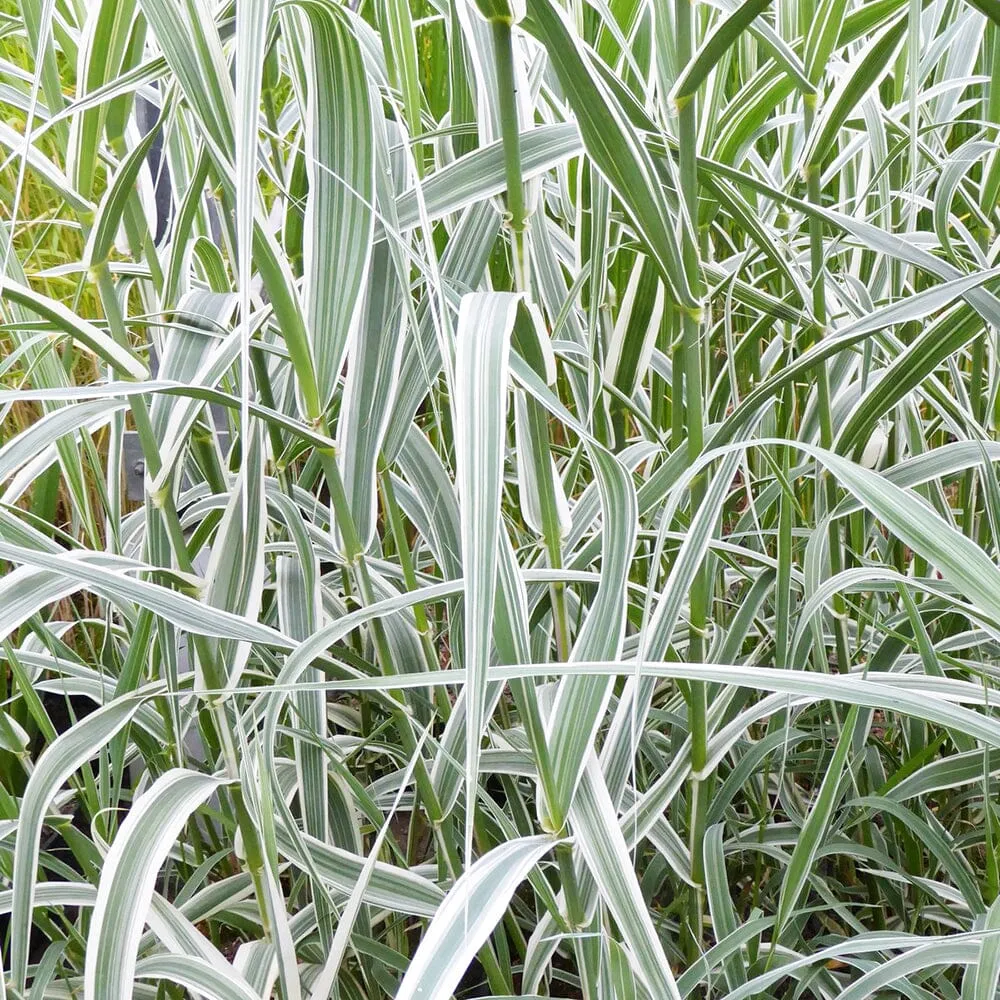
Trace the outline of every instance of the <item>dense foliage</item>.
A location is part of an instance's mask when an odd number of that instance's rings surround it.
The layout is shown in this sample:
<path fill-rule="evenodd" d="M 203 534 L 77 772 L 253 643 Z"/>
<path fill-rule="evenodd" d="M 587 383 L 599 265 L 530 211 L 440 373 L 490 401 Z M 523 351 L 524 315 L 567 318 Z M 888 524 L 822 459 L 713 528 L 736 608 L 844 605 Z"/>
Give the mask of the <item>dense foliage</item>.
<path fill-rule="evenodd" d="M 537 0 L 2 0 L 0 7 L 0 858 L 0 997 L 430 1000 L 486 995 L 631 1000 L 698 997 L 992 1000 L 1000 978 L 999 716 L 1000 374 L 1000 8 L 994 0 Z"/>

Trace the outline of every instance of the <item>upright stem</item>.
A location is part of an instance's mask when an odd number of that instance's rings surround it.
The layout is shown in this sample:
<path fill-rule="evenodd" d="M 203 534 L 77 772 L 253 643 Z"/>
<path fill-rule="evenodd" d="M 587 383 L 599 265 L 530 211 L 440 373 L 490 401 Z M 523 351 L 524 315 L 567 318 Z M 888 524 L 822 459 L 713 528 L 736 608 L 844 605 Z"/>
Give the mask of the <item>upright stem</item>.
<path fill-rule="evenodd" d="M 909 212 L 909 228 L 915 230 L 918 212 L 917 193 L 917 181 L 919 158 L 919 107 L 918 100 L 921 28 L 921 0 L 910 0 L 908 15 L 909 22 L 908 59 L 909 135 L 910 141 L 909 158 L 911 197 Z"/>
<path fill-rule="evenodd" d="M 517 78 L 514 62 L 512 24 L 505 16 L 490 19 L 497 72 L 499 107 L 507 190 L 508 227 L 510 231 L 515 288 L 530 302 L 532 298 L 530 258 L 528 240 L 529 215 L 525 199 L 521 162 L 520 133 L 521 127 L 517 98 Z M 534 427 L 532 436 L 544 450 L 539 468 L 539 489 L 543 492 L 543 532 L 550 568 L 555 569 L 562 567 L 562 544 L 555 503 L 555 484 L 549 475 L 548 450 L 550 443 L 547 421 L 541 408 L 535 400 L 528 400 L 528 409 Z M 557 654 L 561 661 L 568 660 L 570 650 L 569 625 L 564 583 L 552 582 L 550 589 Z"/>
<path fill-rule="evenodd" d="M 817 215 L 811 215 L 809 221 L 810 265 L 813 313 L 822 332 L 827 320 L 827 314 L 825 296 L 823 230 L 822 220 Z M 821 445 L 828 449 L 833 443 L 832 418 L 828 369 L 823 361 L 817 367 L 818 393 Z M 822 203 L 821 187 L 821 164 L 808 163 L 806 167 L 807 195 L 809 201 L 817 206 Z M 807 134 L 811 131 L 814 114 L 814 95 L 805 95 L 804 126 Z"/>
<path fill-rule="evenodd" d="M 679 449 L 683 446 L 684 440 L 685 403 L 684 398 L 684 367 L 685 347 L 682 339 L 675 338 L 671 352 L 672 371 L 671 376 L 671 411 L 670 440 L 672 449 Z M 671 323 L 671 335 L 676 337 L 674 324 Z M 683 310 L 678 305 L 677 310 Z"/>
<path fill-rule="evenodd" d="M 701 951 L 704 899 L 703 840 L 709 788 L 704 771 L 707 761 L 707 691 L 704 682 L 691 682 L 687 697 L 692 746 L 691 757 L 693 778 L 689 797 L 689 830 L 693 882 L 688 927 L 688 951 L 690 960 L 696 959 Z M 688 460 L 692 463 L 701 455 L 704 444 L 702 316 L 700 310 L 683 309 L 682 314 L 682 350 Z M 696 230 L 698 218 L 697 135 L 697 100 L 691 97 L 679 110 L 678 129 L 680 193 L 692 226 Z M 705 656 L 704 641 L 710 598 L 710 580 L 705 567 L 699 567 L 689 594 L 689 623 L 688 660 L 701 663 Z M 681 68 L 690 62 L 695 47 L 692 0 L 675 0 L 676 64 Z M 683 263 L 688 283 L 697 298 L 703 293 L 696 233 L 685 229 L 682 238 Z M 691 484 L 691 511 L 697 511 L 705 496 L 705 476 L 702 472 Z"/>
<path fill-rule="evenodd" d="M 827 321 L 827 312 L 825 294 L 823 230 L 822 220 L 814 214 L 809 219 L 810 265 L 814 316 L 822 337 Z M 833 444 L 833 427 L 830 386 L 827 366 L 825 360 L 817 366 L 817 396 L 820 426 L 820 443 L 823 448 L 830 449 Z M 836 594 L 833 600 L 835 637 L 838 672 L 845 673 L 849 668 L 850 658 L 844 614 L 846 609 L 841 594 Z M 835 576 L 843 567 L 843 554 L 841 533 L 837 522 L 831 522 L 829 530 L 831 573 Z M 809 162 L 806 166 L 807 198 L 812 203 L 819 206 L 822 201 L 820 172 L 822 164 Z M 836 502 L 835 484 L 830 476 L 824 472 L 818 472 L 817 488 L 817 500 L 825 494 L 825 510 L 831 510 Z M 815 110 L 815 95 L 804 95 L 804 127 L 807 135 L 811 131 Z"/>
<path fill-rule="evenodd" d="M 504 18 L 490 20 L 497 72 L 498 96 L 507 192 L 507 224 L 510 230 L 515 288 L 526 296 L 530 296 L 530 274 L 527 239 L 528 217 L 521 166 L 520 125 L 517 97 L 517 79 L 514 62 L 512 27 L 510 21 Z"/>
<path fill-rule="evenodd" d="M 526 221 L 526 210 L 521 169 L 520 128 L 516 92 L 516 76 L 513 57 L 512 26 L 507 18 L 497 18 L 490 21 L 493 38 L 497 72 L 499 109 L 500 113 L 507 191 L 507 200 L 510 227 L 513 232 L 523 232 Z"/>
<path fill-rule="evenodd" d="M 517 80 L 514 62 L 512 28 L 508 18 L 491 18 L 499 91 L 498 98 L 500 114 L 507 190 L 508 226 L 510 230 L 515 288 L 530 303 L 532 296 L 528 235 L 529 219 L 521 170 L 520 132 L 521 128 L 517 98 Z M 538 480 L 544 540 L 550 568 L 558 570 L 562 565 L 562 539 L 556 500 L 556 488 L 549 456 L 551 444 L 547 416 L 535 399 L 527 399 L 529 438 L 538 455 Z M 556 850 L 568 912 L 568 923 L 578 930 L 584 917 L 572 858 L 573 850 L 569 844 L 561 844 Z M 558 660 L 568 662 L 571 650 L 568 611 L 564 583 L 555 581 L 550 584 L 550 595 Z M 579 939 L 574 944 L 581 969 L 585 991 L 591 979 L 586 973 L 586 949 Z"/>

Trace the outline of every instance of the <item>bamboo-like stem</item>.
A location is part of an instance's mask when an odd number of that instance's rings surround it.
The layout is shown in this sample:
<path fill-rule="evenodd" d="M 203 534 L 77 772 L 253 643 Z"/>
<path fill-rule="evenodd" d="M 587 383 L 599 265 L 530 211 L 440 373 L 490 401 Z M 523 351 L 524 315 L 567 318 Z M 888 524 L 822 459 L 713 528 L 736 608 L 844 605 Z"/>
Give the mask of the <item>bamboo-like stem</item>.
<path fill-rule="evenodd" d="M 704 868 L 703 845 L 709 786 L 706 773 L 708 733 L 706 684 L 692 681 L 687 692 L 689 723 L 692 743 L 691 758 L 693 777 L 689 794 L 689 844 L 692 861 L 692 890 L 687 929 L 687 951 L 692 962 L 700 955 L 704 907 Z M 699 253 L 695 234 L 698 220 L 697 131 L 697 98 L 690 98 L 678 110 L 679 185 L 684 207 L 690 219 L 691 230 L 685 228 L 682 237 L 682 254 L 686 278 L 696 298 L 702 295 Z M 701 313 L 686 309 L 681 311 L 683 378 L 686 444 L 689 461 L 694 462 L 701 454 L 704 444 L 704 428 L 702 318 Z M 699 567 L 691 586 L 689 597 L 689 623 L 688 660 L 701 663 L 705 653 L 704 640 L 709 613 L 711 582 L 704 567 Z M 676 66 L 685 67 L 694 53 L 694 32 L 693 9 L 690 0 L 675 0 Z M 703 472 L 691 483 L 691 512 L 697 511 L 704 497 L 706 476 Z"/>
<path fill-rule="evenodd" d="M 520 121 L 517 98 L 517 77 L 514 61 L 512 25 L 505 17 L 490 20 L 497 69 L 498 97 L 507 189 L 507 225 L 510 232 L 513 263 L 514 287 L 530 302 L 532 298 L 531 268 L 528 239 L 529 219 L 521 167 Z M 562 565 L 562 547 L 558 519 L 555 515 L 555 485 L 542 469 L 540 489 L 544 494 L 543 501 L 544 514 L 542 526 L 546 551 L 551 569 L 559 569 Z M 561 661 L 567 661 L 570 653 L 569 622 L 564 583 L 554 582 L 550 587 L 557 655 Z M 550 442 L 545 414 L 535 400 L 528 400 L 528 408 L 547 446 Z"/>
<path fill-rule="evenodd" d="M 499 102 L 507 191 L 508 225 L 511 235 L 515 287 L 529 303 L 532 299 L 531 272 L 527 238 L 529 222 L 521 166 L 520 135 L 521 126 L 517 98 L 517 79 L 514 61 L 512 27 L 508 19 L 499 18 L 491 20 L 499 90 Z M 551 569 L 562 567 L 562 541 L 555 497 L 556 485 L 552 479 L 547 453 L 542 459 L 539 489 L 542 499 L 542 528 L 547 556 Z M 568 662 L 571 650 L 568 612 L 564 584 L 554 581 L 549 587 L 558 660 Z M 572 926 L 580 915 L 574 902 L 580 898 L 570 847 L 562 844 L 557 852 L 568 909 L 568 922 Z M 548 446 L 550 442 L 546 415 L 535 400 L 529 399 L 527 403 L 533 438 Z"/>
<path fill-rule="evenodd" d="M 809 220 L 810 267 L 812 286 L 812 304 L 814 316 L 822 337 L 827 321 L 824 269 L 823 221 L 814 213 Z M 817 367 L 817 397 L 820 426 L 820 442 L 822 447 L 829 449 L 833 443 L 833 422 L 828 367 L 823 360 Z M 844 615 L 846 610 L 842 596 L 838 593 L 833 599 L 837 666 L 839 672 L 844 673 L 849 670 L 850 656 Z M 841 571 L 844 562 L 840 527 L 837 522 L 831 522 L 829 530 L 831 573 L 835 575 Z M 822 204 L 820 163 L 808 163 L 806 167 L 807 199 L 817 206 Z M 829 475 L 819 470 L 817 485 L 817 499 L 825 498 L 825 508 L 818 506 L 818 511 L 831 510 L 836 502 L 835 483 Z M 811 130 L 814 116 L 815 95 L 804 95 L 804 128 L 807 136 Z"/>
<path fill-rule="evenodd" d="M 919 208 L 917 200 L 917 182 L 919 159 L 919 75 L 921 26 L 920 22 L 922 4 L 921 0 L 910 0 L 908 14 L 908 70 L 909 162 L 911 198 L 908 215 L 910 229 L 915 229 Z"/>
<path fill-rule="evenodd" d="M 526 207 L 521 167 L 520 126 L 517 103 L 517 85 L 513 54 L 512 26 L 508 19 L 497 18 L 490 21 L 496 61 L 498 88 L 498 99 L 502 134 L 509 220 L 508 224 L 514 233 L 523 232 L 526 224 Z"/>

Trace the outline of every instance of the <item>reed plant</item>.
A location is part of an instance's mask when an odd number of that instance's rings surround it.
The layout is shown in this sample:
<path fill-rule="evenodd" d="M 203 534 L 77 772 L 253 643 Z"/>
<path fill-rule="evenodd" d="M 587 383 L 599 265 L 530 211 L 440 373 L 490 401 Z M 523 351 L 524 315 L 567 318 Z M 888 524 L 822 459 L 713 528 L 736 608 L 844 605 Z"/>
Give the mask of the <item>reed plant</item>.
<path fill-rule="evenodd" d="M 0 50 L 0 997 L 430 1000 L 484 996 L 645 1000 L 898 997 L 993 1000 L 1000 984 L 1000 564 L 1000 211 L 1000 6 L 993 0 L 36 0 L 1 0 Z"/>

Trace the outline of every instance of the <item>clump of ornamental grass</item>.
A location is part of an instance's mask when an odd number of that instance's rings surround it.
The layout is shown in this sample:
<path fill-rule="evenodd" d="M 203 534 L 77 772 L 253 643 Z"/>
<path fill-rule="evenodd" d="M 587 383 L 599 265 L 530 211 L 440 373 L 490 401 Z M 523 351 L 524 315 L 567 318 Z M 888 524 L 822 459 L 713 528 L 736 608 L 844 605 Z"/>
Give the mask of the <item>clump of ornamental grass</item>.
<path fill-rule="evenodd" d="M 610 998 L 993 998 L 1000 975 L 997 773 L 1000 629 L 998 421 L 1000 18 L 994 3 L 953 0 L 677 2 L 208 0 L 4 1 L 0 8 L 0 380 L 0 678 L 1 994 L 11 997 L 423 1000 L 492 995 Z"/>

